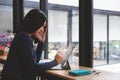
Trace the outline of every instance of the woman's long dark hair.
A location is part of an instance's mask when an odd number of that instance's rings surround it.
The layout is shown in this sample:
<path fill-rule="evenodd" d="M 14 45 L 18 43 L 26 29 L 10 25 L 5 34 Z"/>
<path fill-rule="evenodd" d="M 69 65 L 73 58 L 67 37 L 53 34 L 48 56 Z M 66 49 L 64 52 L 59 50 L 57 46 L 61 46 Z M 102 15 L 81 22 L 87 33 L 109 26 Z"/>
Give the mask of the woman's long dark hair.
<path fill-rule="evenodd" d="M 23 19 L 21 23 L 20 27 L 17 32 L 22 32 L 33 33 L 34 32 L 42 26 L 47 19 L 47 18 L 44 12 L 40 10 L 36 9 L 32 9 L 32 11 L 31 9 Z"/>
<path fill-rule="evenodd" d="M 21 32 L 32 33 L 34 32 L 42 26 L 43 26 L 45 21 L 47 21 L 47 18 L 44 12 L 37 9 L 34 9 L 30 10 L 24 18 L 20 26 L 20 27 L 17 32 Z M 39 43 L 38 44 L 36 52 L 37 58 L 37 62 L 39 62 L 41 55 L 42 51 L 43 43 L 39 41 L 35 38 L 32 36 L 33 39 L 35 43 Z"/>

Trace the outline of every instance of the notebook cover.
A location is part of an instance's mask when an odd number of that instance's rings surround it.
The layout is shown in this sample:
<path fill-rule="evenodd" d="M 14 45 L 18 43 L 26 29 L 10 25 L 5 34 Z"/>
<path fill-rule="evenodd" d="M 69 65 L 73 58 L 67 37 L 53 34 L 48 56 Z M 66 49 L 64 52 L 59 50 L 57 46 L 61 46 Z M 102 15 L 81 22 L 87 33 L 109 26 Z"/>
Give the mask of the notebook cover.
<path fill-rule="evenodd" d="M 90 74 L 92 73 L 92 71 L 83 69 L 78 69 L 80 70 L 69 70 L 69 74 L 71 75 L 80 76 Z"/>

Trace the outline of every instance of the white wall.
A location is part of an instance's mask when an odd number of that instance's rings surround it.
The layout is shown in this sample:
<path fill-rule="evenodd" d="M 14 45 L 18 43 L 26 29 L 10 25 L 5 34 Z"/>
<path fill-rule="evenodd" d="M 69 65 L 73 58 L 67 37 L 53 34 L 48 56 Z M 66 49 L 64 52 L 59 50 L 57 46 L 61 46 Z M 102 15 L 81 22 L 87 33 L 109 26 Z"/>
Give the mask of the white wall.
<path fill-rule="evenodd" d="M 120 11 L 120 0 L 93 0 L 93 8 L 96 9 L 110 10 L 115 11 Z"/>

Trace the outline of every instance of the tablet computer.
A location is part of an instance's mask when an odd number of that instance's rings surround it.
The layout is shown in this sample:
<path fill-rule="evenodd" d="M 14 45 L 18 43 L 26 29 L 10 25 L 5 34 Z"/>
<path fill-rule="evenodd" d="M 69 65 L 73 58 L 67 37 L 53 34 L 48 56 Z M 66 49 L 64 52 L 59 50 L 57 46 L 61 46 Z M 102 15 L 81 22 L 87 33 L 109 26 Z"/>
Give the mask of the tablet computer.
<path fill-rule="evenodd" d="M 76 45 L 75 43 L 70 43 L 64 54 L 63 53 L 64 58 L 63 62 L 60 64 L 56 66 L 51 68 L 52 69 L 70 69 L 70 66 L 68 60 L 72 53 L 72 52 Z"/>
<path fill-rule="evenodd" d="M 70 69 L 70 66 L 68 60 L 72 53 L 72 52 L 76 45 L 75 43 L 70 43 L 68 47 L 64 53 L 64 55 L 63 53 L 64 59 L 62 63 L 57 65 L 57 66 L 52 67 L 51 69 L 55 70 L 55 69 L 59 70 L 64 69 L 62 70 L 66 69 Z M 50 60 L 40 60 L 40 62 L 48 62 L 52 60 Z"/>

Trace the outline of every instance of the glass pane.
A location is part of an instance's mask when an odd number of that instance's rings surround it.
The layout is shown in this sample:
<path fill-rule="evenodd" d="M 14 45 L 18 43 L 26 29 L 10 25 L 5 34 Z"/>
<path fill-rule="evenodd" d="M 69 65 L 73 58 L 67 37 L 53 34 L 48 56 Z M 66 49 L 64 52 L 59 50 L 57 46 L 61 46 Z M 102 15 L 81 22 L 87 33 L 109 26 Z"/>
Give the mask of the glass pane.
<path fill-rule="evenodd" d="M 59 4 L 64 5 L 75 6 L 79 6 L 79 0 L 68 0 L 70 1 L 66 0 L 48 0 L 48 3 Z"/>
<path fill-rule="evenodd" d="M 2 0 L 1 2 L 0 0 L 0 55 L 3 54 L 8 53 L 9 49 L 11 43 L 13 38 L 14 38 L 13 31 L 13 11 L 12 7 L 13 9 L 12 2 L 11 0 L 5 0 L 7 1 Z"/>
<path fill-rule="evenodd" d="M 73 14 L 72 19 L 72 41 L 75 42 L 79 42 L 79 14 L 78 10 L 73 10 L 72 16 Z"/>
<path fill-rule="evenodd" d="M 107 63 L 106 59 L 107 61 L 107 54 L 106 56 L 107 52 L 107 16 L 103 15 L 94 14 L 93 17 L 93 41 L 94 39 L 93 44 L 93 53 L 94 65 L 99 65 L 106 64 Z"/>
<path fill-rule="evenodd" d="M 26 14 L 27 13 L 32 9 L 35 8 L 39 9 L 39 0 L 24 0 L 24 17 Z"/>
<path fill-rule="evenodd" d="M 79 65 L 79 11 L 77 10 L 73 10 L 72 15 L 73 15 L 72 18 L 72 42 L 78 43 L 77 44 L 75 48 L 74 47 L 73 53 L 69 61 L 70 62 L 72 63 L 70 64 Z"/>
<path fill-rule="evenodd" d="M 120 62 L 120 39 L 119 35 L 120 31 L 120 16 L 110 16 L 109 21 L 110 19 L 109 28 L 109 55 L 110 63 L 116 63 Z"/>
<path fill-rule="evenodd" d="M 27 0 L 25 1 L 30 1 L 39 2 L 41 0 Z"/>
<path fill-rule="evenodd" d="M 4 5 L 0 5 L 0 26 L 1 24 L 0 29 L 0 33 L 2 33 L 6 32 L 10 30 L 11 31 L 13 31 L 13 13 L 12 6 Z"/>
<path fill-rule="evenodd" d="M 78 46 L 79 44 L 79 25 L 78 18 L 79 20 L 78 1 L 80 0 L 72 0 L 73 3 L 77 3 L 78 4 L 73 4 L 76 6 L 72 6 L 74 5 L 69 3 L 71 3 L 71 1 L 65 0 L 59 0 L 61 1 L 55 0 L 48 0 L 48 28 L 48 56 L 49 59 L 54 59 L 54 57 L 56 53 L 59 48 L 66 49 L 67 49 L 67 47 L 70 42 L 74 42 L 78 43 L 75 48 L 74 47 L 73 53 L 69 59 L 69 61 L 72 65 L 72 63 L 77 65 L 79 64 L 78 62 L 79 46 Z"/>
<path fill-rule="evenodd" d="M 61 47 L 62 48 L 66 48 L 67 44 L 67 18 L 68 12 L 67 11 L 63 11 L 49 10 L 48 15 L 49 19 L 48 17 L 48 27 L 49 25 L 48 30 L 48 38 L 49 46 L 48 46 L 50 51 L 49 52 L 49 57 L 50 59 L 54 57 L 58 48 Z M 52 49 L 54 50 L 51 50 Z"/>
<path fill-rule="evenodd" d="M 93 0 L 93 4 L 95 9 L 107 10 L 114 11 L 120 11 L 120 7 L 119 4 L 120 6 L 120 1 L 118 0 L 108 0 L 110 1 L 106 0 Z"/>

